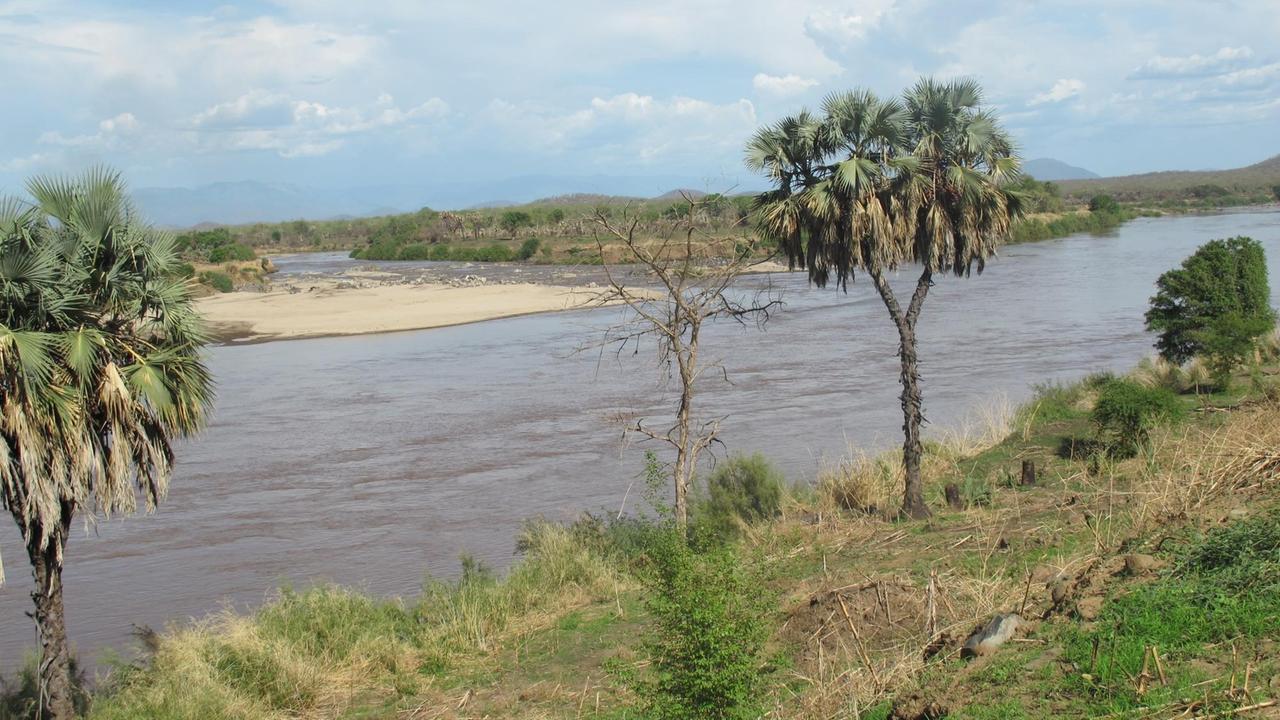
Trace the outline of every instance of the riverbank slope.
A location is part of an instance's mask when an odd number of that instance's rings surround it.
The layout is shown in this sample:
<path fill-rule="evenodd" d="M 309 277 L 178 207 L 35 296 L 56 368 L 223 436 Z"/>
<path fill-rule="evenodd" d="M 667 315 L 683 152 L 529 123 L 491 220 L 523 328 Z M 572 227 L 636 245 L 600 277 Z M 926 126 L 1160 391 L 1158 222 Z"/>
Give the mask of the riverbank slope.
<path fill-rule="evenodd" d="M 1090 378 L 1071 386 L 1047 386 L 1021 410 L 931 445 L 925 469 L 933 519 L 902 523 L 889 516 L 898 490 L 897 457 L 851 458 L 785 499 L 780 516 L 749 528 L 737 545 L 739 555 L 761 572 L 763 593 L 775 598 L 765 676 L 773 716 L 791 718 L 1007 718 L 1206 715 L 1266 717 L 1280 694 L 1280 612 L 1268 553 L 1280 551 L 1280 354 L 1272 341 L 1258 373 L 1238 376 L 1235 392 L 1196 395 L 1176 373 L 1150 365 L 1131 375 L 1136 381 L 1179 389 L 1190 419 L 1154 430 L 1149 451 L 1129 460 L 1101 459 L 1094 451 L 1089 413 L 1104 378 Z M 569 527 L 535 523 L 522 539 L 523 560 L 500 581 L 472 563 L 457 583 L 427 583 L 421 598 L 382 600 L 337 587 L 285 593 L 252 616 L 221 614 L 148 640 L 148 656 L 108 680 L 89 717 L 196 717 L 635 718 L 649 666 L 641 643 L 651 625 L 637 577 L 594 520 Z M 1025 622 L 1003 649 L 970 660 L 960 647 L 968 633 L 1002 613 L 1017 613 Z M 1020 479 L 1024 460 L 1037 468 L 1032 483 Z M 943 499 L 949 483 L 959 489 L 953 506 Z M 1258 553 L 1218 552 L 1257 544 Z"/>

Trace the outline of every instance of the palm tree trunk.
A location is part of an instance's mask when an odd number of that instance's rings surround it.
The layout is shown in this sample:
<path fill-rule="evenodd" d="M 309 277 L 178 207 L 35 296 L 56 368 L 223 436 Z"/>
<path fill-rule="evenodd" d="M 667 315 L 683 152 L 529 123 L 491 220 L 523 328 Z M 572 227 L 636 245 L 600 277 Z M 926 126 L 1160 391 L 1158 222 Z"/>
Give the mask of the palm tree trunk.
<path fill-rule="evenodd" d="M 931 514 L 924 499 L 921 467 L 923 452 L 921 429 L 924 422 L 915 327 L 925 298 L 932 283 L 931 272 L 926 268 L 921 275 L 907 311 L 903 312 L 890 285 L 878 269 L 870 273 L 877 290 L 899 332 L 900 381 L 902 388 L 900 399 L 904 417 L 903 466 L 905 475 L 902 515 L 918 519 L 927 517 Z"/>
<path fill-rule="evenodd" d="M 40 646 L 39 680 L 41 687 L 41 702 L 50 720 L 70 720 L 75 717 L 74 702 L 72 693 L 70 659 L 64 614 L 61 558 L 68 538 L 71 515 L 70 507 L 64 507 L 63 518 L 59 529 L 44 548 L 39 547 L 40 528 L 30 528 L 26 543 L 35 583 L 32 597 L 35 607 L 34 619 L 36 623 Z"/>

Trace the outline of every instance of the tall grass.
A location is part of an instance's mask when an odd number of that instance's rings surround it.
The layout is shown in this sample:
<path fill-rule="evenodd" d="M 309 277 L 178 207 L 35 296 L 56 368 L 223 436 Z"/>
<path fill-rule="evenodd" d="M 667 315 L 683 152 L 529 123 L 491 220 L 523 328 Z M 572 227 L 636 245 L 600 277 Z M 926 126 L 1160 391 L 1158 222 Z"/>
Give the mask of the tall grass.
<path fill-rule="evenodd" d="M 463 577 L 455 582 L 429 581 L 417 603 L 377 598 L 338 587 L 319 587 L 300 592 L 284 591 L 250 617 L 224 612 L 185 628 L 161 634 L 154 654 L 142 665 L 119 668 L 91 709 L 90 718 L 255 718 L 336 717 L 355 707 L 378 705 L 391 707 L 426 690 L 429 678 L 448 665 L 495 650 L 508 638 L 550 624 L 554 613 L 577 604 L 612 596 L 624 581 L 602 557 L 575 540 L 564 526 L 535 522 L 526 528 L 521 545 L 525 554 L 505 578 L 497 578 L 474 563 L 464 563 Z"/>

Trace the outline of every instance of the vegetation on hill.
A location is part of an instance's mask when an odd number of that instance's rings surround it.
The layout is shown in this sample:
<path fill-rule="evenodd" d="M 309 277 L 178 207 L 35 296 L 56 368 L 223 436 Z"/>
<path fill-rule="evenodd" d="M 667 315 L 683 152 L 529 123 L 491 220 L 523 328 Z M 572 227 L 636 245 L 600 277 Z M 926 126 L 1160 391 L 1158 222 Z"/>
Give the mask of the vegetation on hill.
<path fill-rule="evenodd" d="M 1280 154 L 1260 162 L 1243 168 L 1209 171 L 1168 171 L 1116 177 L 1081 180 L 1064 180 L 1059 183 L 1067 197 L 1078 202 L 1098 194 L 1110 194 L 1123 203 L 1178 210 L 1272 203 L 1280 200 Z"/>

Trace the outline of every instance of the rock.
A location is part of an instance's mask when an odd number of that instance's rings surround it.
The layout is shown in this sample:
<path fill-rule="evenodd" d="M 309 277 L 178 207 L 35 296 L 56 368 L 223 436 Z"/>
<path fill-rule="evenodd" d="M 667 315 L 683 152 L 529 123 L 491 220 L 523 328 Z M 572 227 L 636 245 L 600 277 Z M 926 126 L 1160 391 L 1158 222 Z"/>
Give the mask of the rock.
<path fill-rule="evenodd" d="M 1076 603 L 1076 611 L 1081 620 L 1087 621 L 1091 621 L 1097 618 L 1101 611 L 1104 599 L 1101 597 L 1094 596 L 1082 598 Z"/>
<path fill-rule="evenodd" d="M 926 697 L 922 691 L 918 690 L 909 693 L 905 693 L 894 699 L 890 716 L 890 720 L 938 720 L 946 717 L 949 712 L 949 708 L 937 702 Z"/>
<path fill-rule="evenodd" d="M 969 636 L 966 640 L 961 650 L 961 657 L 972 657 L 980 655 L 988 655 L 993 653 L 1008 640 L 1013 637 L 1022 620 L 1020 616 L 1014 613 L 996 615 L 982 628 Z"/>
<path fill-rule="evenodd" d="M 1060 573 L 1058 569 L 1048 565 L 1038 565 L 1031 570 L 1032 581 L 1038 583 L 1050 583 L 1056 580 Z"/>
<path fill-rule="evenodd" d="M 1071 590 L 1071 584 L 1067 578 L 1059 577 L 1050 585 L 1051 597 L 1054 607 L 1059 607 L 1069 597 Z"/>
<path fill-rule="evenodd" d="M 1163 566 L 1164 564 L 1153 556 L 1144 554 L 1129 554 L 1124 557 L 1124 573 L 1131 576 L 1139 576 L 1151 573 Z"/>

